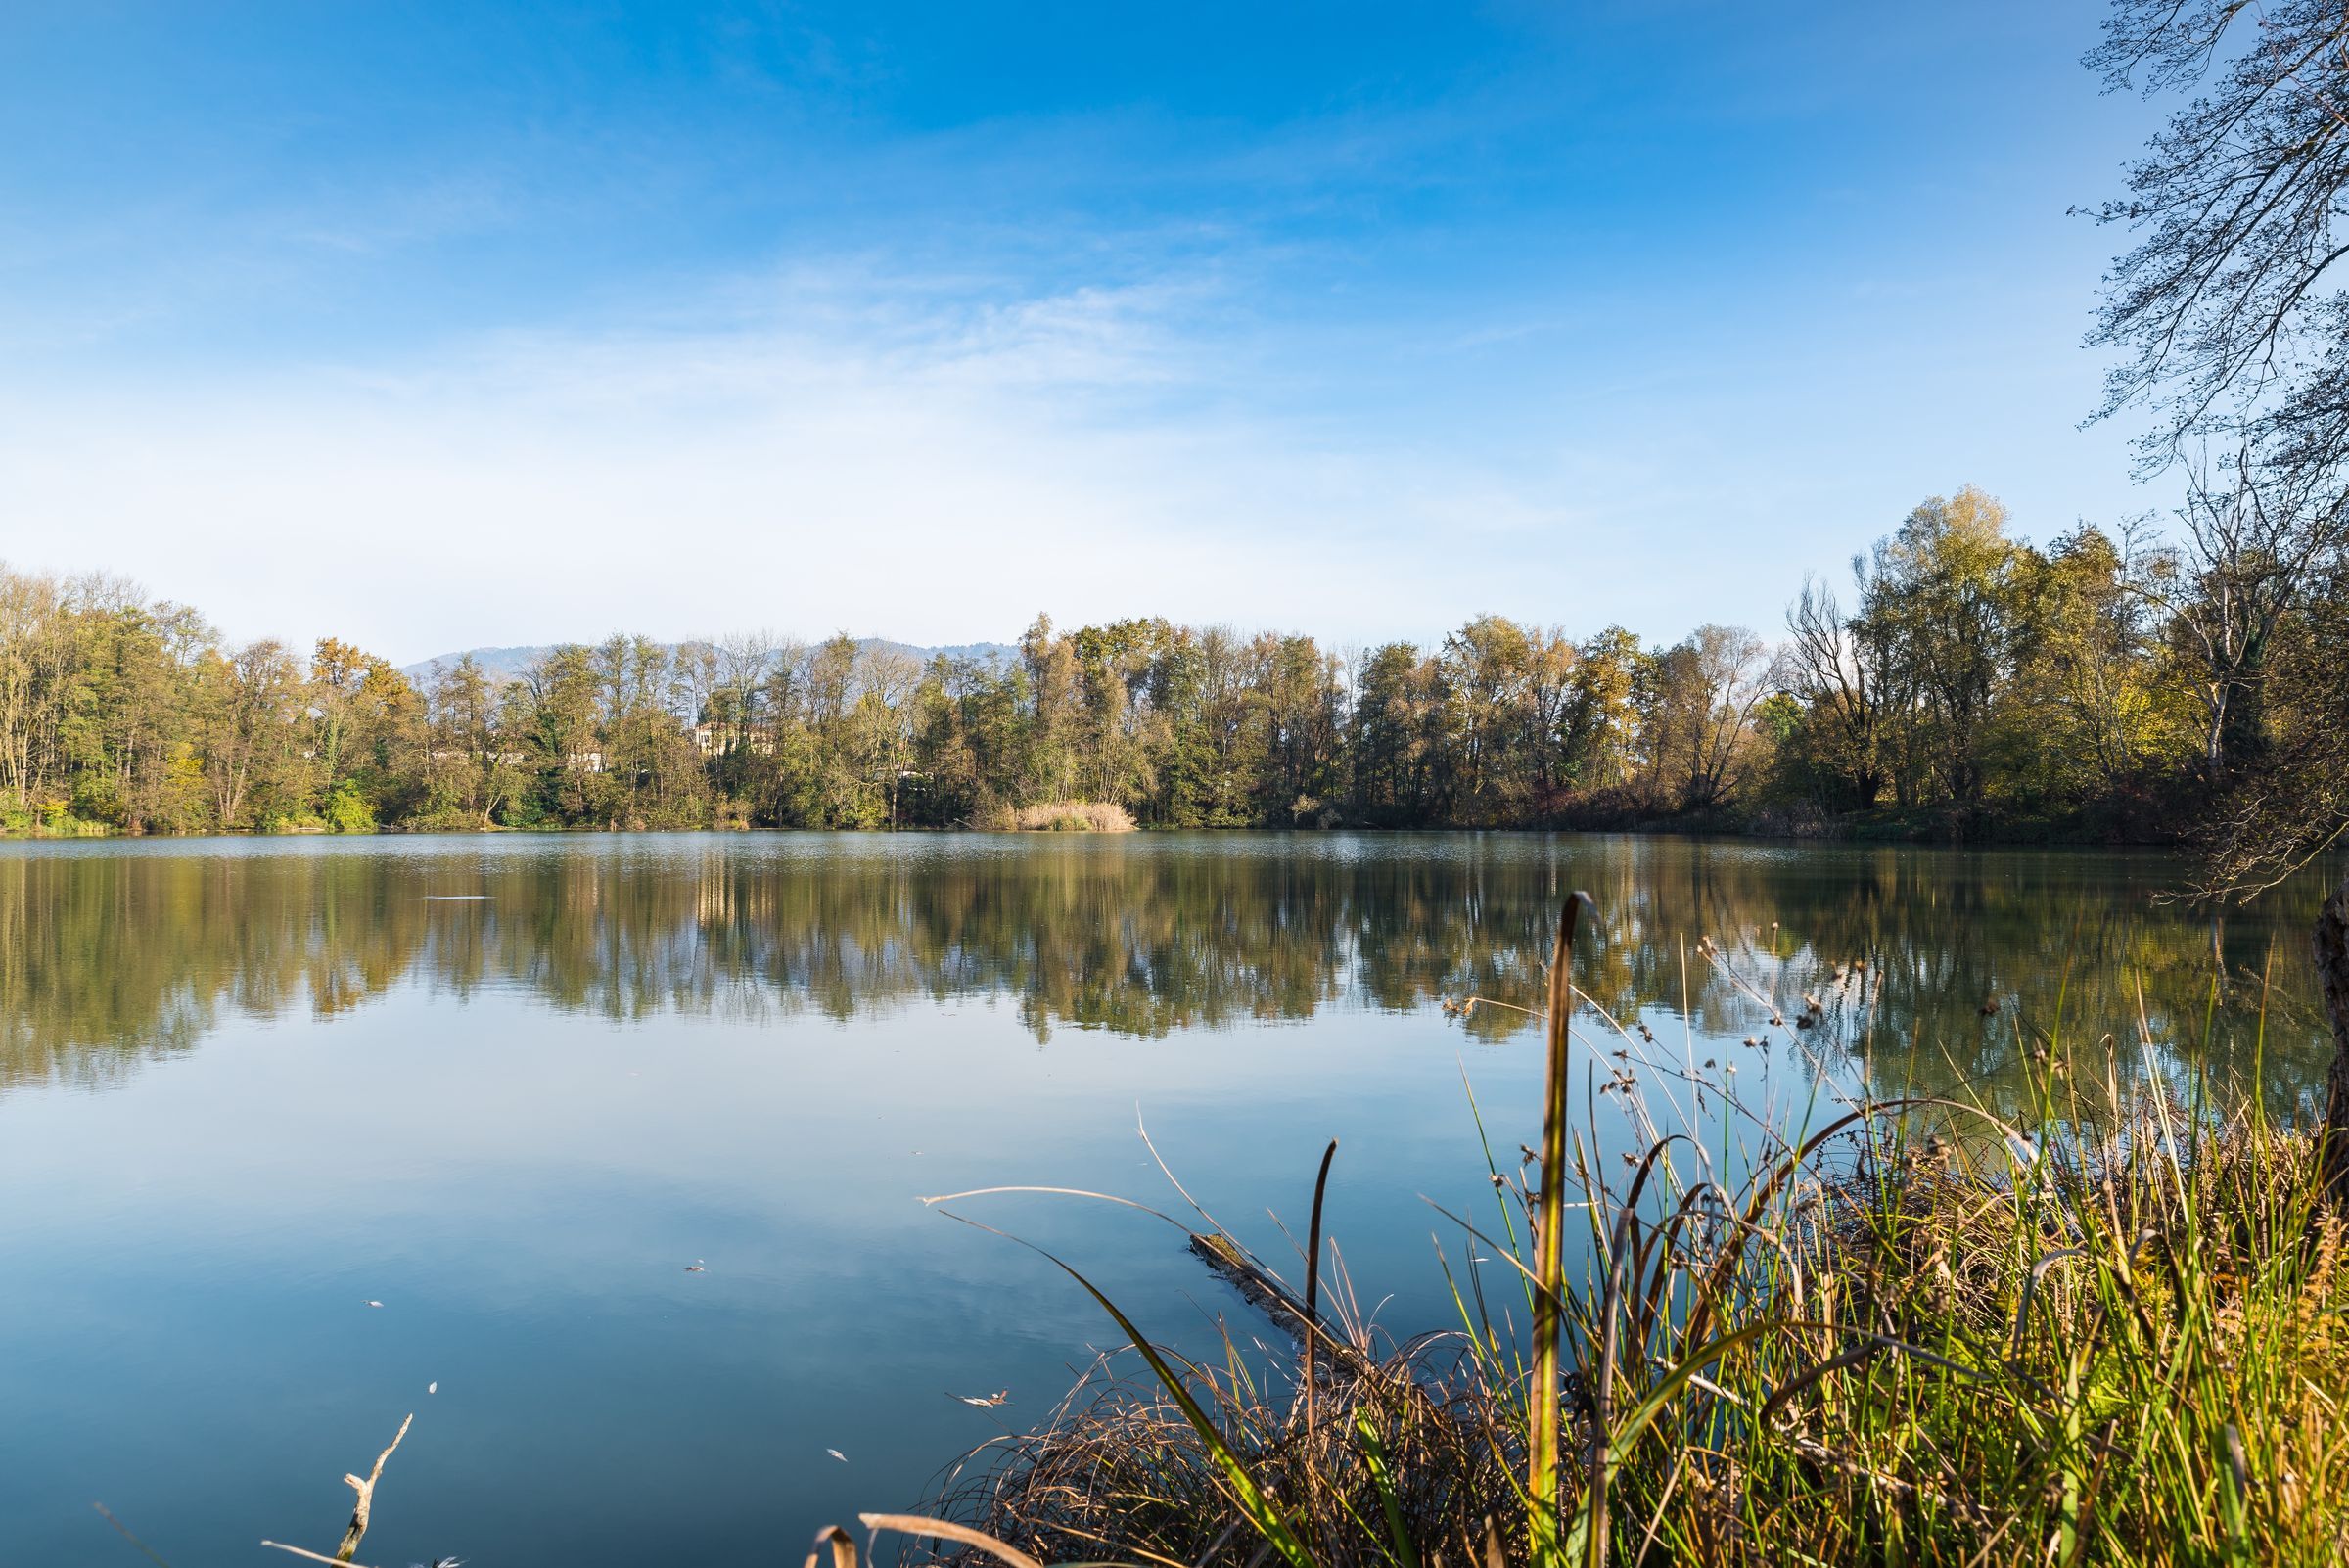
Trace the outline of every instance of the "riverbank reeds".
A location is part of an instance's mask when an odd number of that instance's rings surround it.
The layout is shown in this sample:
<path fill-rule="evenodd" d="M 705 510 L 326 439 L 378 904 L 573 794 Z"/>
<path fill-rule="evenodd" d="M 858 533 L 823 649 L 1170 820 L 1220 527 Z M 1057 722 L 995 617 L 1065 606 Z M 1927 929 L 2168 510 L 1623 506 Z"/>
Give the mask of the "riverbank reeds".
<path fill-rule="evenodd" d="M 1135 824 L 1129 813 L 1119 804 L 1088 801 L 1060 801 L 1015 807 L 1002 806 L 975 820 L 973 825 L 988 831 L 1059 832 L 1135 832 Z"/>
<path fill-rule="evenodd" d="M 1394 1344 L 1359 1314 L 1315 1202 L 1302 1295 L 1211 1220 L 1192 1243 L 1298 1351 L 1251 1356 L 1229 1338 L 1214 1362 L 1141 1343 L 1126 1314 L 1078 1275 L 1136 1344 L 1098 1362 L 1042 1427 L 985 1446 L 951 1470 L 925 1511 L 953 1527 L 868 1515 L 875 1528 L 913 1532 L 936 1560 L 1454 1568 L 1538 1564 L 2329 1564 L 2349 1560 L 2349 1269 L 2341 1222 L 2317 1202 L 2311 1139 L 2184 1087 L 2125 1093 L 2116 1073 L 2074 1068 L 2059 1030 L 2038 1038 L 2033 1114 L 2018 1121 L 1955 1098 L 1843 1101 L 1826 1092 L 1795 1120 L 1742 1103 L 1733 1073 L 1608 1018 L 1570 987 L 1571 904 L 1553 976 L 1542 1146 L 1518 1163 L 1488 1157 L 1491 1213 L 1443 1218 L 1456 1321 Z M 1834 991 L 1787 1006 L 1706 943 L 1699 953 L 1736 979 L 1790 1050 L 1812 1051 L 1868 992 L 1865 962 L 1836 969 Z M 1638 1134 L 1601 1148 L 1599 1101 Z"/>

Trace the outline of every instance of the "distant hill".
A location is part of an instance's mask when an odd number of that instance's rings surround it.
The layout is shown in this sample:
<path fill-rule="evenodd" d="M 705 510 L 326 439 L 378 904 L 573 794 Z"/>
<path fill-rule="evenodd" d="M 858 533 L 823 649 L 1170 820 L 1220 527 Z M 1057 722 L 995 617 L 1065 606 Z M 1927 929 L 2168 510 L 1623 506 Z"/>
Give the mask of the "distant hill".
<path fill-rule="evenodd" d="M 436 667 L 453 666 L 469 655 L 495 680 L 501 682 L 516 679 L 530 663 L 551 650 L 551 645 L 492 648 L 485 647 L 455 651 L 401 668 L 400 672 L 414 682 L 421 682 L 430 676 Z"/>
<path fill-rule="evenodd" d="M 496 683 L 517 679 L 534 661 L 553 651 L 554 645 L 527 645 L 503 647 L 481 647 L 450 652 L 401 668 L 400 672 L 418 684 L 428 679 L 437 666 L 452 666 L 469 654 Z M 936 656 L 989 662 L 1007 662 L 1018 657 L 1015 645 L 992 642 L 933 646 L 910 645 L 888 639 L 860 639 L 859 647 L 897 650 L 926 662 Z"/>

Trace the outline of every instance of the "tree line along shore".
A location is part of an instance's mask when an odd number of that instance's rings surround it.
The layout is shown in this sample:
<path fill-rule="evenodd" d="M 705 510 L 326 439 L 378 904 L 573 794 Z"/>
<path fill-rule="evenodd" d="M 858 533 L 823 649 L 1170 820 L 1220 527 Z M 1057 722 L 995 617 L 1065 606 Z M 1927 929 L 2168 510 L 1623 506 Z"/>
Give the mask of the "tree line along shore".
<path fill-rule="evenodd" d="M 1629 827 L 2163 843 L 2227 817 L 2230 793 L 2275 777 L 2320 734 L 2338 679 L 2322 650 L 2349 645 L 2349 580 L 2310 564 L 2296 570 L 2232 533 L 2222 499 L 2199 493 L 2162 539 L 2082 526 L 2041 546 L 2017 537 L 2000 502 L 1972 487 L 1923 502 L 1836 579 L 1806 577 L 1773 635 L 1711 623 L 1663 644 L 1615 625 L 1587 636 L 1482 615 L 1429 647 L 1404 642 L 1340 652 L 1310 637 L 1131 620 L 1063 631 L 1038 617 L 1009 658 L 918 657 L 845 635 L 814 643 L 739 636 L 670 645 L 636 635 L 552 649 L 511 678 L 462 657 L 414 681 L 378 656 L 326 637 L 306 657 L 273 639 L 232 645 L 195 612 L 108 577 L 67 579 L 0 568 L 0 832 L 53 834 L 596 828 L 1080 826 L 1240 827 Z"/>

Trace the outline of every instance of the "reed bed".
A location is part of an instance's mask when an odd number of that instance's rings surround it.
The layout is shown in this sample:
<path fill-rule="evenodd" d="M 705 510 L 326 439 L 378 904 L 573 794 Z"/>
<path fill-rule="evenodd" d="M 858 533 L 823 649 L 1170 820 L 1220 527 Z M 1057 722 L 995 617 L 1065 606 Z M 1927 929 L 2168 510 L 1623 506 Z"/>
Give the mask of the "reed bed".
<path fill-rule="evenodd" d="M 1135 831 L 1136 825 L 1125 807 L 1115 803 L 1083 801 L 1062 801 L 1014 807 L 998 807 L 973 823 L 990 831 L 1067 832 L 1101 832 L 1120 833 Z"/>
<path fill-rule="evenodd" d="M 1322 1376 L 1310 1429 L 1292 1388 L 1267 1385 L 1236 1356 L 1222 1365 L 1186 1367 L 1189 1393 L 1209 1413 L 1268 1498 L 1313 1499 L 1315 1511 L 1362 1524 L 1384 1518 L 1390 1498 L 1417 1541 L 1453 1546 L 1453 1561 L 1477 1563 L 1487 1532 L 1519 1519 L 1514 1503 L 1516 1454 L 1486 1440 L 1506 1425 L 1502 1392 L 1486 1378 L 1463 1335 L 1424 1335 L 1375 1363 L 1346 1364 Z M 1131 1351 L 1103 1358 L 1039 1431 L 985 1448 L 960 1464 L 923 1512 L 965 1521 L 1044 1562 L 1247 1561 L 1262 1545 L 1244 1510 L 1235 1510 L 1227 1476 L 1167 1388 Z M 949 1560 L 983 1562 L 985 1550 L 966 1546 Z"/>
<path fill-rule="evenodd" d="M 1203 1215 L 1192 1246 L 1295 1346 L 1194 1362 L 1140 1341 L 1123 1311 L 1069 1268 L 1135 1343 L 1099 1360 L 1038 1430 L 987 1445 L 949 1470 L 920 1515 L 865 1515 L 933 1562 L 1442 1568 L 1609 1564 L 2334 1564 L 2349 1560 L 2349 1274 L 2341 1222 L 2319 1202 L 2313 1139 L 2244 1109 L 2125 1091 L 2111 1074 L 2081 1084 L 2058 1034 L 2041 1036 L 2033 1114 L 2019 1123 L 1961 1100 L 1821 1101 L 1795 1125 L 1741 1104 L 1733 1075 L 1670 1054 L 1643 1026 L 1619 1027 L 1572 990 L 1568 969 L 1580 900 L 1566 906 L 1543 1025 L 1549 1055 L 1541 1147 L 1512 1162 L 1485 1153 L 1495 1198 L 1489 1213 L 1444 1217 L 1455 1322 L 1395 1344 L 1360 1316 L 1315 1195 L 1301 1291 Z M 1708 943 L 1698 954 L 1736 978 L 1790 1049 L 1812 1050 L 1867 998 L 1865 962 L 1837 969 L 1832 991 L 1788 1008 Z M 1577 1087 L 1618 1105 L 1643 1145 L 1603 1151 Z M 856 1554 L 845 1534 L 826 1532 L 837 1567 Z"/>

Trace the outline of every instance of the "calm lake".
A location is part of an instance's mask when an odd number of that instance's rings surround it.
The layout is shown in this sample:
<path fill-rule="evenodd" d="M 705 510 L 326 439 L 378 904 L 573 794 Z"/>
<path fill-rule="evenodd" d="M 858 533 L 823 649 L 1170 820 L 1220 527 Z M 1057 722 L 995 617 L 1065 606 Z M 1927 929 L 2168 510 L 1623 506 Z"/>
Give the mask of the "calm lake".
<path fill-rule="evenodd" d="M 1176 1208 L 1135 1121 L 1201 1203 L 1269 1258 L 1292 1257 L 1267 1208 L 1301 1232 L 1321 1145 L 1341 1137 L 1327 1214 L 1361 1303 L 1398 1335 L 1454 1321 L 1436 1258 L 1464 1239 L 1429 1208 L 1492 1202 L 1463 1073 L 1502 1151 L 1538 1131 L 1539 1038 L 1499 1007 L 1450 1019 L 1444 996 L 1539 1004 L 1557 899 L 1577 886 L 1596 895 L 1600 932 L 1577 965 L 1583 988 L 1672 1051 L 1734 1061 L 1756 1098 L 1798 1105 L 1820 1084 L 2019 1097 L 2026 1054 L 2053 1030 L 2132 1083 L 2209 1072 L 2289 1113 L 2322 1076 L 2304 936 L 2323 889 L 2313 878 L 2221 920 L 2155 899 L 2181 867 L 2162 855 L 1808 848 L 1594 837 L 1221 834 L 1076 837 L 811 835 L 209 841 L 9 846 L 0 864 L 0 1563 L 142 1563 L 90 1505 L 101 1501 L 176 1568 L 263 1562 L 262 1536 L 330 1551 L 350 1509 L 343 1472 L 366 1469 L 409 1411 L 415 1425 L 385 1474 L 363 1561 L 797 1563 L 819 1524 L 910 1504 L 960 1451 L 1044 1416 L 1115 1327 L 1049 1262 L 917 1200 L 1001 1182 L 1094 1188 Z M 1247 1310 L 1152 1219 L 1081 1199 L 1018 1195 L 952 1205 L 1069 1258 L 1159 1336 L 1204 1346 L 1218 1314 L 1256 1333 Z M 1871 1004 L 1838 1006 L 1810 1048 L 1744 1046 L 1769 1014 L 1694 949 L 1713 937 L 1747 983 L 1790 1001 L 1856 958 L 1881 977 Z"/>

